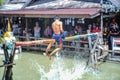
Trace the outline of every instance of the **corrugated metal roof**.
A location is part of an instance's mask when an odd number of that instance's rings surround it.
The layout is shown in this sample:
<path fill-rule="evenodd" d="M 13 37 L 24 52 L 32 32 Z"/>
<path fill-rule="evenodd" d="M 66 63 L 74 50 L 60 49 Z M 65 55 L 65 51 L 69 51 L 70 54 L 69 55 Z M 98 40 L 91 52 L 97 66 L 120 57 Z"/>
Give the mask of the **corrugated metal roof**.
<path fill-rule="evenodd" d="M 87 2 L 81 1 L 67 0 L 69 1 L 61 0 L 51 0 L 46 2 L 41 1 L 43 2 L 39 1 L 42 3 L 39 3 L 39 2 L 33 5 L 25 7 L 27 8 L 25 9 L 51 9 L 64 8 L 96 8 L 100 7 L 100 4 L 98 3 Z"/>
<path fill-rule="evenodd" d="M 9 0 L 5 1 L 5 2 L 0 8 L 0 10 L 17 10 L 23 8 L 25 6 L 26 8 L 25 4 L 26 6 L 26 3 L 31 2 L 31 0 L 12 0 L 10 1 Z"/>
<path fill-rule="evenodd" d="M 21 9 L 24 5 L 24 3 L 20 3 L 16 4 L 6 4 L 1 7 L 0 10 L 16 10 Z"/>

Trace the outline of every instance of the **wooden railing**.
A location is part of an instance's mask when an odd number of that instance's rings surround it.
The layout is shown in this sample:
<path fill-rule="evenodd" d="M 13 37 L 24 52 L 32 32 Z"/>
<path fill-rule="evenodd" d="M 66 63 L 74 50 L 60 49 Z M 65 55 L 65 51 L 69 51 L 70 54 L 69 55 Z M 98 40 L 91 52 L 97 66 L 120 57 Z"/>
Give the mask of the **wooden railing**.
<path fill-rule="evenodd" d="M 115 51 L 120 51 L 120 38 L 113 38 L 112 47 L 112 52 L 113 50 L 112 55 L 113 57 L 115 53 Z"/>

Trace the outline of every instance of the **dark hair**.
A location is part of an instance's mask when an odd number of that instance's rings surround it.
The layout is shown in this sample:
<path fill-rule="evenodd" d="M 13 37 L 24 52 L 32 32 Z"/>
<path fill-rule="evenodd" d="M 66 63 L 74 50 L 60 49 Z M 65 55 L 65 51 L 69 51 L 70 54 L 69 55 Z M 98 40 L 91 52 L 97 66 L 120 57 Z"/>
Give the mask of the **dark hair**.
<path fill-rule="evenodd" d="M 59 19 L 60 19 L 60 16 L 56 15 L 54 18 L 54 20 Z"/>

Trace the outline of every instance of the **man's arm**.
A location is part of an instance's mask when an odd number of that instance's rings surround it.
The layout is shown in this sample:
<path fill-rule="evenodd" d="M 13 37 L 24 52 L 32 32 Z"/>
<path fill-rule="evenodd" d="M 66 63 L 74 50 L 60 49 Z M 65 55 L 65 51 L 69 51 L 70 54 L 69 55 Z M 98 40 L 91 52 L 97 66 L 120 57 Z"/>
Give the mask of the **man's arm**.
<path fill-rule="evenodd" d="M 55 26 L 54 21 L 52 24 L 52 30 L 54 31 L 53 27 Z"/>
<path fill-rule="evenodd" d="M 113 32 L 115 33 L 110 32 L 111 35 L 118 35 L 120 33 L 118 32 Z"/>
<path fill-rule="evenodd" d="M 63 28 L 63 24 L 64 23 L 60 22 L 60 29 L 62 34 L 64 32 Z"/>

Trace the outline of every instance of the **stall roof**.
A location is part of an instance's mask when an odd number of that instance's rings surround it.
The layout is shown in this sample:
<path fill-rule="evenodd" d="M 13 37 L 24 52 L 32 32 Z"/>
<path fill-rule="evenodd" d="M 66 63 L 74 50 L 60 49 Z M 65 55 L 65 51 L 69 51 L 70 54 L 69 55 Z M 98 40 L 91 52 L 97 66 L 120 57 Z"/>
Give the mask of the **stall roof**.
<path fill-rule="evenodd" d="M 70 17 L 79 18 L 89 18 L 94 16 L 99 13 L 100 9 L 98 8 L 81 8 L 79 9 L 56 9 L 42 10 L 38 9 L 34 10 L 27 10 L 29 9 L 25 10 L 12 10 L 8 11 L 7 9 L 7 11 L 3 10 L 5 11 L 0 11 L 0 15 L 3 16 L 10 16 L 8 15 L 12 16 L 10 15 L 15 16 L 20 16 L 29 17 L 33 17 L 48 18 L 53 18 L 53 16 L 58 15 L 64 18 Z"/>

